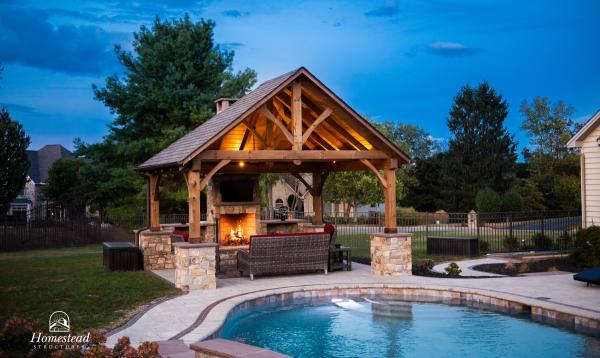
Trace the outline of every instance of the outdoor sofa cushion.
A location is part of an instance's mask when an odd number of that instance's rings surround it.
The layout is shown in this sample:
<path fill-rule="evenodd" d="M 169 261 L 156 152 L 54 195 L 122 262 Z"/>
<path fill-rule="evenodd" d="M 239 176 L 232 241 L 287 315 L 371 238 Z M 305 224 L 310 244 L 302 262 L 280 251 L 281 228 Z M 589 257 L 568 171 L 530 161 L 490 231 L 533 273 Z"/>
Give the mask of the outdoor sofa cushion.
<path fill-rule="evenodd" d="M 574 280 L 585 282 L 589 284 L 600 284 L 600 268 L 591 268 L 593 269 L 588 269 L 574 275 Z"/>

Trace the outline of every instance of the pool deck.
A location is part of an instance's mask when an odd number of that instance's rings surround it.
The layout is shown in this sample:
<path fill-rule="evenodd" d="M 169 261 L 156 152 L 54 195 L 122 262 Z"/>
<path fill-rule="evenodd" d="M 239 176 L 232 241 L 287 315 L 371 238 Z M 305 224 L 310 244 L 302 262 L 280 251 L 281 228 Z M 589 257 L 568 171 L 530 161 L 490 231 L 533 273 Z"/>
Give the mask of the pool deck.
<path fill-rule="evenodd" d="M 288 292 L 337 288 L 344 289 L 377 287 L 418 288 L 479 294 L 552 310 L 600 321 L 600 287 L 596 286 L 586 287 L 583 283 L 572 280 L 573 274 L 562 274 L 547 276 L 458 279 L 411 276 L 382 277 L 371 275 L 370 266 L 354 263 L 352 272 L 340 271 L 324 274 L 310 274 L 289 276 L 257 277 L 253 282 L 246 278 L 234 278 L 218 280 L 218 288 L 211 290 L 196 290 L 152 306 L 148 310 L 132 319 L 122 327 L 109 333 L 107 345 L 112 346 L 120 336 L 129 336 L 133 345 L 146 341 L 161 341 L 173 339 L 182 339 L 187 344 L 204 339 L 220 327 L 230 310 L 237 305 L 250 299 Z M 166 280 L 172 281 L 174 277 L 174 270 L 164 270 L 156 273 Z"/>

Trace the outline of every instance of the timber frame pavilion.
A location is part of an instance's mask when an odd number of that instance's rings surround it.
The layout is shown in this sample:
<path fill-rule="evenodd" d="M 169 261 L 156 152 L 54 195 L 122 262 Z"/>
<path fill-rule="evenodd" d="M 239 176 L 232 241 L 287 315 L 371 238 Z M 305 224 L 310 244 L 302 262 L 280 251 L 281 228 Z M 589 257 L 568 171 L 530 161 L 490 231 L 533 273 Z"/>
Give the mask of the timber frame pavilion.
<path fill-rule="evenodd" d="M 410 159 L 405 153 L 323 84 L 305 68 L 302 67 L 265 82 L 240 99 L 221 99 L 217 101 L 217 114 L 139 166 L 137 170 L 146 177 L 148 188 L 148 210 L 150 231 L 160 230 L 159 213 L 159 185 L 162 174 L 169 173 L 181 174 L 185 180 L 188 192 L 190 242 L 200 242 L 200 194 L 215 174 L 229 174 L 290 173 L 298 177 L 312 194 L 315 223 L 323 223 L 322 189 L 329 172 L 370 170 L 376 177 L 383 190 L 385 199 L 385 233 L 397 233 L 396 214 L 396 169 L 401 165 L 409 163 Z M 312 173 L 313 182 L 309 185 L 297 173 Z"/>

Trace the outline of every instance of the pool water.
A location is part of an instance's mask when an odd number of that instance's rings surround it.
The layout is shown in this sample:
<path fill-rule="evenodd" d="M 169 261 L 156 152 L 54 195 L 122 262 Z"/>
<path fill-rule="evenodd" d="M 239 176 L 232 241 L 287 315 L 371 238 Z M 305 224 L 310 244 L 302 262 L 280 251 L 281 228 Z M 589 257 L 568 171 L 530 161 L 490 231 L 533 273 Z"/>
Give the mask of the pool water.
<path fill-rule="evenodd" d="M 220 337 L 262 347 L 297 357 L 600 357 L 600 339 L 573 333 L 569 331 L 536 323 L 528 319 L 460 306 L 388 300 L 379 298 L 367 299 L 345 299 L 335 299 L 316 305 L 277 307 L 261 307 L 240 311 L 230 317 L 224 324 Z"/>

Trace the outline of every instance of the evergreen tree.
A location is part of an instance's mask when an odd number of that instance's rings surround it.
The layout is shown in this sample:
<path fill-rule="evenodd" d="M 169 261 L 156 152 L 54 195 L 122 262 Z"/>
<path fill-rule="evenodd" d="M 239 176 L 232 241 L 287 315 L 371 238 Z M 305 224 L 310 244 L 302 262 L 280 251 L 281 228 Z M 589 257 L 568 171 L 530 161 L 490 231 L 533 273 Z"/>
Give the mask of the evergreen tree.
<path fill-rule="evenodd" d="M 508 113 L 508 104 L 486 81 L 476 87 L 464 86 L 455 98 L 447 122 L 452 135 L 449 145 L 449 154 L 456 159 L 458 164 L 454 172 L 457 180 L 454 190 L 454 195 L 460 195 L 452 200 L 457 206 L 449 209 L 469 210 L 473 208 L 475 195 L 480 189 L 488 187 L 498 192 L 504 192 L 509 188 L 515 176 L 516 150 L 516 143 L 503 124 Z"/>
<path fill-rule="evenodd" d="M 125 206 L 143 206 L 144 181 L 134 171 L 135 167 L 192 129 L 204 122 L 215 114 L 214 101 L 220 97 L 241 97 L 256 83 L 255 71 L 249 69 L 239 72 L 233 72 L 232 67 L 234 52 L 222 50 L 213 40 L 215 22 L 204 20 L 195 23 L 186 15 L 183 19 L 162 21 L 158 16 L 150 29 L 144 26 L 134 36 L 133 46 L 134 54 L 116 47 L 115 51 L 125 71 L 122 76 L 114 75 L 107 78 L 104 88 L 93 86 L 96 98 L 104 103 L 116 117 L 109 127 L 109 133 L 101 143 L 88 145 L 79 140 L 75 142 L 76 154 L 87 158 L 94 169 L 90 173 L 97 173 L 98 188 L 97 195 L 91 199 L 96 205 Z"/>
<path fill-rule="evenodd" d="M 0 111 L 0 215 L 4 215 L 7 211 L 11 202 L 15 199 L 18 194 L 23 188 L 27 179 L 27 174 L 30 164 L 27 155 L 27 148 L 30 143 L 30 139 L 25 133 L 21 124 L 11 119 L 9 112 L 8 113 L 3 107 Z"/>

